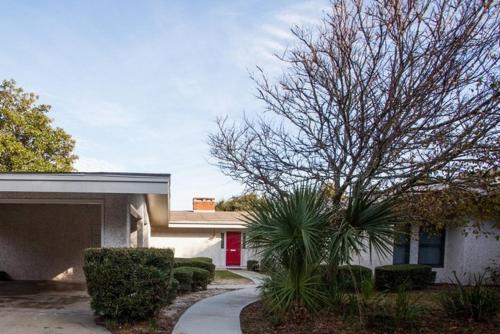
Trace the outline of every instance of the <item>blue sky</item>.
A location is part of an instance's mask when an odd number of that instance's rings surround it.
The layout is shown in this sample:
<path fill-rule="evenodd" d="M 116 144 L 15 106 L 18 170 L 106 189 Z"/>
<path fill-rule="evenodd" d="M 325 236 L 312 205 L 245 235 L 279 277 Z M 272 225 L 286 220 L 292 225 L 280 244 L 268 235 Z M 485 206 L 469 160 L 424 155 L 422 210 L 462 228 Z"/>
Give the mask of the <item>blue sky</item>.
<path fill-rule="evenodd" d="M 294 44 L 288 29 L 294 24 L 309 25 L 316 23 L 328 6 L 327 0 L 294 1 L 96 1 L 44 1 L 0 0 L 0 30 L 2 34 L 2 45 L 0 53 L 0 79 L 15 79 L 21 87 L 39 94 L 40 102 L 52 105 L 51 116 L 56 124 L 72 134 L 77 141 L 76 152 L 80 158 L 75 168 L 82 171 L 164 172 L 172 175 L 172 209 L 190 209 L 192 196 L 214 196 L 219 199 L 242 193 L 241 185 L 222 175 L 218 169 L 210 164 L 207 136 L 214 128 L 215 117 L 225 115 L 237 120 L 244 112 L 251 114 L 263 110 L 255 98 L 255 87 L 248 75 L 258 65 L 270 73 L 279 73 L 280 65 L 273 56 Z"/>

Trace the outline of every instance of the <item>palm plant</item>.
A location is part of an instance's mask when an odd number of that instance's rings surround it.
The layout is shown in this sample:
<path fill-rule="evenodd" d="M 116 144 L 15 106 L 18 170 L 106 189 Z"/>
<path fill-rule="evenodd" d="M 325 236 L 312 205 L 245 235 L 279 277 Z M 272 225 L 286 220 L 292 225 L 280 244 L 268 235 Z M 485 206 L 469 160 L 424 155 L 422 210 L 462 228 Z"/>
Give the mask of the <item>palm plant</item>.
<path fill-rule="evenodd" d="M 305 186 L 295 188 L 289 193 L 273 199 L 269 199 L 258 205 L 250 211 L 246 218 L 248 225 L 247 235 L 249 245 L 260 252 L 263 261 L 271 265 L 271 280 L 264 285 L 264 301 L 273 311 L 284 311 L 289 309 L 293 306 L 303 306 L 309 309 L 313 309 L 319 306 L 324 295 L 320 288 L 320 279 L 316 269 L 324 257 L 325 246 L 328 234 L 327 230 L 331 220 L 328 202 L 323 193 L 313 188 Z"/>
<path fill-rule="evenodd" d="M 394 224 L 398 222 L 398 218 L 393 212 L 394 200 L 377 201 L 359 192 L 354 193 L 345 209 L 332 205 L 325 193 L 312 187 L 300 186 L 292 189 L 290 193 L 266 200 L 259 204 L 247 214 L 246 219 L 248 228 L 247 233 L 249 246 L 256 249 L 262 257 L 262 261 L 270 265 L 270 280 L 263 285 L 263 300 L 272 311 L 283 312 L 295 306 L 315 309 L 324 303 L 327 295 L 322 287 L 319 271 L 320 264 L 327 264 L 331 269 L 343 264 L 350 264 L 354 256 L 367 251 L 383 256 L 390 252 L 395 231 Z"/>
<path fill-rule="evenodd" d="M 394 209 L 396 202 L 395 198 L 389 198 L 381 200 L 375 198 L 371 198 L 370 194 L 364 194 L 359 191 L 355 191 L 349 199 L 347 207 L 337 224 L 332 225 L 331 235 L 328 246 L 328 252 L 329 256 L 328 263 L 331 265 L 350 264 L 355 256 L 359 256 L 363 253 L 368 252 L 372 258 L 373 253 L 380 257 L 388 256 L 392 251 L 392 245 L 397 232 L 395 226 L 401 222 L 400 218 Z"/>

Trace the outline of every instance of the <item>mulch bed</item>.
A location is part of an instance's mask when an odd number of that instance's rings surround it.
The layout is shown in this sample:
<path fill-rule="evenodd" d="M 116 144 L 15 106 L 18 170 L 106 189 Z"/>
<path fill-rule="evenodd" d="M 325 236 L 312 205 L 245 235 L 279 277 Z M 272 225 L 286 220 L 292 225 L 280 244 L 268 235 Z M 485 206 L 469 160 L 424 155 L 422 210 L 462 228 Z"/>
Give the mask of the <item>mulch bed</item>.
<path fill-rule="evenodd" d="M 490 322 L 481 323 L 458 321 L 446 318 L 444 313 L 438 310 L 434 310 L 427 316 L 422 318 L 414 328 L 405 328 L 393 330 L 389 330 L 386 328 L 377 328 L 368 330 L 361 328 L 357 319 L 353 318 L 344 319 L 340 316 L 332 313 L 322 312 L 318 313 L 314 318 L 291 319 L 277 326 L 272 326 L 272 320 L 269 315 L 264 310 L 261 302 L 256 302 L 247 306 L 241 313 L 240 318 L 243 334 L 328 334 L 332 333 L 341 334 L 350 334 L 359 333 L 363 334 L 380 333 L 396 333 L 400 334 L 413 333 L 425 334 L 436 333 L 471 334 L 490 334 L 499 332 L 500 324 L 500 320 L 498 317 Z"/>

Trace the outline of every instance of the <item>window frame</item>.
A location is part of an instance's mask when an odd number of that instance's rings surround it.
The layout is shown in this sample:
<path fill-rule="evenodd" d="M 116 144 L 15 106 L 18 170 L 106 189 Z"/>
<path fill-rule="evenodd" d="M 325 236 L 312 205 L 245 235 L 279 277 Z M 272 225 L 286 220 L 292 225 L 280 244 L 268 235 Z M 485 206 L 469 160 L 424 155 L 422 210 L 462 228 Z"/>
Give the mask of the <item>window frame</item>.
<path fill-rule="evenodd" d="M 392 264 L 394 265 L 401 264 L 409 264 L 410 262 L 411 240 L 411 225 L 407 225 L 402 232 L 405 234 L 400 236 L 405 238 L 405 242 L 401 242 L 401 240 L 397 238 L 394 239 L 393 248 Z M 396 248 L 399 247 L 404 247 L 405 255 L 405 262 L 401 263 L 396 263 L 394 254 L 396 253 Z"/>
<path fill-rule="evenodd" d="M 430 235 L 426 232 L 421 230 L 419 233 L 419 238 L 418 259 L 417 263 L 420 264 L 424 265 L 428 265 L 434 268 L 443 268 L 444 266 L 445 259 L 446 243 L 446 230 L 440 232 L 441 234 L 441 244 L 437 245 L 430 243 L 422 242 L 422 236 L 424 233 L 428 235 Z M 421 260 L 421 253 L 422 249 L 439 249 L 440 251 L 440 256 L 439 263 L 437 264 L 422 263 Z"/>

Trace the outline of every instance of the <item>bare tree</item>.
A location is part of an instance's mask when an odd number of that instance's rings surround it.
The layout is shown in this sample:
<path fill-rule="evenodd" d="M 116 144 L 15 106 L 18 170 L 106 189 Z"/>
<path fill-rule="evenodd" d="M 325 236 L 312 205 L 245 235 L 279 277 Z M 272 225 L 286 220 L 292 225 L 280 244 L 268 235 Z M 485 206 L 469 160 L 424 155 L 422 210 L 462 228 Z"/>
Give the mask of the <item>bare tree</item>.
<path fill-rule="evenodd" d="M 280 190 L 298 182 L 309 181 L 332 187 L 336 201 L 356 185 L 368 190 L 376 189 L 395 194 L 423 184 L 450 182 L 467 172 L 492 169 L 500 162 L 499 55 L 500 10 L 497 2 L 470 0 L 371 0 L 337 0 L 332 2 L 331 10 L 316 29 L 292 28 L 299 45 L 279 58 L 288 65 L 280 80 L 275 84 L 259 69 L 257 78 L 258 98 L 264 102 L 267 113 L 257 118 L 244 118 L 240 124 L 230 124 L 225 117 L 218 120 L 218 132 L 209 136 L 211 153 L 224 173 L 242 182 L 251 190 Z"/>

